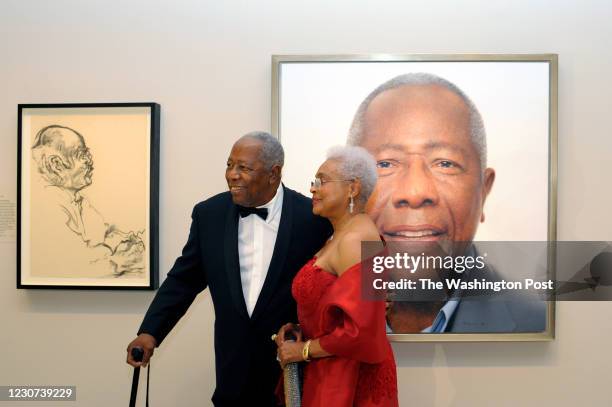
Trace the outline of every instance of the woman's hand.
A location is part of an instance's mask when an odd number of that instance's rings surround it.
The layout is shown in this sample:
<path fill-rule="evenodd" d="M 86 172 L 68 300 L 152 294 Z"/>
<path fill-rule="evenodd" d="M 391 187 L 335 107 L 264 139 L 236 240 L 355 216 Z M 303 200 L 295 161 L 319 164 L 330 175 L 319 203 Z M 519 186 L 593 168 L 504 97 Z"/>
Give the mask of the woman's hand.
<path fill-rule="evenodd" d="M 299 325 L 291 323 L 287 323 L 280 328 L 275 339 L 274 339 L 278 348 L 287 340 L 302 341 L 302 333 Z"/>
<path fill-rule="evenodd" d="M 286 341 L 281 344 L 278 349 L 278 358 L 283 369 L 289 363 L 296 362 L 300 362 L 304 360 L 302 352 L 305 344 L 301 341 Z"/>

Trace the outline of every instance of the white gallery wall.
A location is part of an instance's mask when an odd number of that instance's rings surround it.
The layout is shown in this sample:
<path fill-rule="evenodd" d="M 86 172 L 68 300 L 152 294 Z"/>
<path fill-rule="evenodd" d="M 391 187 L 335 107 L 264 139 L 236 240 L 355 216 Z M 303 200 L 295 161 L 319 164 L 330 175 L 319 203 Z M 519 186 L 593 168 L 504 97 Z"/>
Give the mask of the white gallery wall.
<path fill-rule="evenodd" d="M 30 103 L 154 101 L 161 104 L 160 232 L 160 280 L 164 279 L 187 237 L 192 205 L 225 189 L 223 167 L 231 145 L 238 136 L 253 129 L 270 130 L 271 54 L 559 53 L 559 105 L 558 240 L 612 240 L 612 200 L 610 156 L 612 152 L 612 76 L 612 3 L 604 1 L 445 1 L 217 1 L 0 0 L 0 200 L 16 202 L 17 134 L 17 103 Z M 557 309 L 557 339 L 546 343 L 395 343 L 401 406 L 611 406 L 609 345 L 612 334 L 612 303 L 593 303 L 559 303 Z M 77 406 L 116 406 L 128 403 L 132 370 L 125 362 L 125 349 L 137 329 L 154 292 L 19 290 L 15 289 L 15 239 L 4 239 L 0 248 L 0 385 L 77 385 Z M 212 335 L 214 316 L 209 294 L 204 292 L 156 353 L 152 362 L 151 399 L 154 406 L 209 406 L 215 380 Z M 130 162 L 116 162 L 128 169 Z"/>

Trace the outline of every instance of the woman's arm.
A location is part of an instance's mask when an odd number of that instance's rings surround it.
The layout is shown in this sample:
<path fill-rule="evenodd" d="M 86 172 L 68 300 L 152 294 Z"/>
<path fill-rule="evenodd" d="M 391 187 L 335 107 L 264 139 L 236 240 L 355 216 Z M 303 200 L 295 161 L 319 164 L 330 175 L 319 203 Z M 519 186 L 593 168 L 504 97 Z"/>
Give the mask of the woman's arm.
<path fill-rule="evenodd" d="M 291 341 L 284 341 L 278 349 L 278 355 L 282 368 L 288 363 L 305 361 L 305 349 L 307 342 L 299 341 L 295 342 Z M 333 356 L 332 354 L 324 350 L 321 346 L 318 339 L 312 339 L 309 344 L 307 356 L 308 360 Z"/>
<path fill-rule="evenodd" d="M 333 356 L 333 354 L 326 351 L 321 347 L 319 339 L 315 339 L 311 341 L 309 348 L 309 353 L 308 351 L 309 358 L 322 358 L 326 357 Z"/>

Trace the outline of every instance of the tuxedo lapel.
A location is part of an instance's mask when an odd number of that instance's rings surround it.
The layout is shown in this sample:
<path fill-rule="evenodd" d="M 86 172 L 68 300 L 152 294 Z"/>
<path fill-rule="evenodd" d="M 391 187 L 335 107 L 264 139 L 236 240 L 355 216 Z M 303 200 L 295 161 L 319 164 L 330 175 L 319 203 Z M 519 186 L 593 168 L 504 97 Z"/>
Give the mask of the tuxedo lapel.
<path fill-rule="evenodd" d="M 228 287 L 234 304 L 237 308 L 241 316 L 248 318 L 247 310 L 242 288 L 240 272 L 238 249 L 238 213 L 236 205 L 231 203 L 226 217 L 224 239 L 224 246 L 225 269 L 228 280 Z"/>
<path fill-rule="evenodd" d="M 284 267 L 285 261 L 288 253 L 292 227 L 293 211 L 292 196 L 291 191 L 283 186 L 283 202 L 280 222 L 272 258 L 267 273 L 264 284 L 261 291 L 252 314 L 251 318 L 255 320 L 265 307 L 273 294 Z"/>

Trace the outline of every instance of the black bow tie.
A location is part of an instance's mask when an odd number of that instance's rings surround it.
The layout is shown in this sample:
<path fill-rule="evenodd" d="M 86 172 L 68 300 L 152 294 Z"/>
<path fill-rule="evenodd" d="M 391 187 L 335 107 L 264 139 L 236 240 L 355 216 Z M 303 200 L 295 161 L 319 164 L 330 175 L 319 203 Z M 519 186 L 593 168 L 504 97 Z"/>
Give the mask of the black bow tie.
<path fill-rule="evenodd" d="M 266 220 L 268 215 L 268 209 L 266 208 L 260 208 L 246 207 L 238 205 L 237 206 L 240 217 L 242 218 L 246 217 L 252 214 L 254 214 L 260 217 L 261 219 Z"/>

